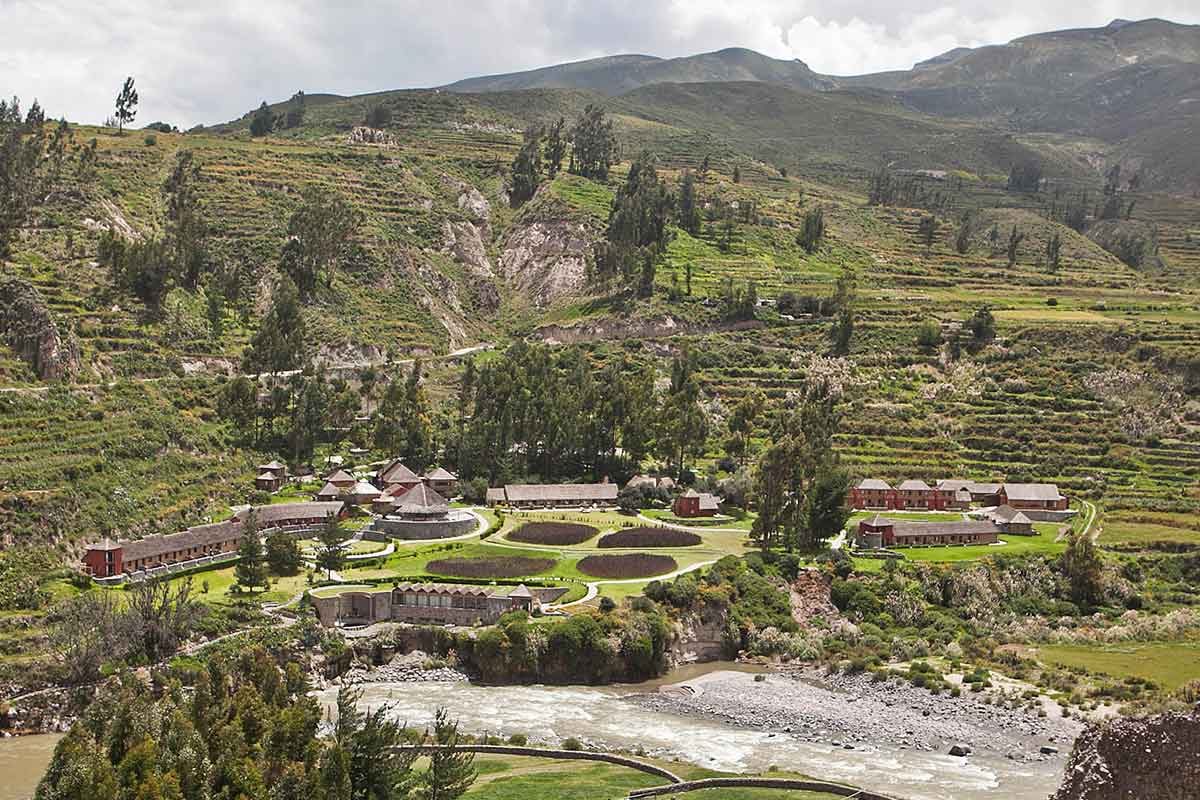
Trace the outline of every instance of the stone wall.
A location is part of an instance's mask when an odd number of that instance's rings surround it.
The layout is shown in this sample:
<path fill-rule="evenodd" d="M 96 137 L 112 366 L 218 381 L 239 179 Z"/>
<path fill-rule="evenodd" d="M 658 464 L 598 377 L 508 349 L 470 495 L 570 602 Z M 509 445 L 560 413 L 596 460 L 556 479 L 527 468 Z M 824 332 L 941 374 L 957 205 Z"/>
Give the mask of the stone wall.
<path fill-rule="evenodd" d="M 408 540 L 431 540 L 449 538 L 470 533 L 475 530 L 479 523 L 473 515 L 465 514 L 460 518 L 452 518 L 443 520 L 419 521 L 384 518 L 377 518 L 364 533 L 364 537 L 375 539 L 374 535 L 382 534 L 386 537 Z"/>

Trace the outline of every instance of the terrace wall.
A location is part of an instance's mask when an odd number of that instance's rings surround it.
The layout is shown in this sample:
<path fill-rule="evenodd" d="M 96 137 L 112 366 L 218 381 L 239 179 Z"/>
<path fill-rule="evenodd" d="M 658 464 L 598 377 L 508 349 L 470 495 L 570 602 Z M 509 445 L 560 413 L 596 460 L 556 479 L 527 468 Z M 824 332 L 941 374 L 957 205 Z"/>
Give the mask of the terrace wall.
<path fill-rule="evenodd" d="M 387 537 L 409 540 L 431 540 L 447 538 L 471 533 L 478 525 L 478 519 L 474 516 L 461 511 L 459 517 L 452 510 L 450 518 L 439 520 L 410 520 L 387 518 L 379 518 L 373 521 L 364 534 L 373 533 L 382 534 Z"/>

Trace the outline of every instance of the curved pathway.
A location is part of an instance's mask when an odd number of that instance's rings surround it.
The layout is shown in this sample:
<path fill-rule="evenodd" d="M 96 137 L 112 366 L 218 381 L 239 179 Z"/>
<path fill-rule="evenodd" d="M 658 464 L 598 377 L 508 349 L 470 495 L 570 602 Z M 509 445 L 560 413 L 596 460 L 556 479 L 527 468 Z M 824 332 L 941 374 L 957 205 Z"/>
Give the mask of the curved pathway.
<path fill-rule="evenodd" d="M 715 564 L 717 560 L 709 560 L 692 564 L 669 573 L 645 578 L 615 579 L 586 582 L 587 592 L 583 598 L 568 603 L 546 605 L 547 610 L 557 610 L 586 603 L 596 597 L 601 585 L 634 584 L 656 580 L 660 581 L 673 579 L 681 575 Z"/>
<path fill-rule="evenodd" d="M 705 531 L 741 533 L 749 535 L 750 531 L 742 528 L 717 527 L 713 526 L 688 526 L 649 517 L 640 512 L 637 515 L 637 519 L 653 525 L 696 533 L 701 533 Z"/>

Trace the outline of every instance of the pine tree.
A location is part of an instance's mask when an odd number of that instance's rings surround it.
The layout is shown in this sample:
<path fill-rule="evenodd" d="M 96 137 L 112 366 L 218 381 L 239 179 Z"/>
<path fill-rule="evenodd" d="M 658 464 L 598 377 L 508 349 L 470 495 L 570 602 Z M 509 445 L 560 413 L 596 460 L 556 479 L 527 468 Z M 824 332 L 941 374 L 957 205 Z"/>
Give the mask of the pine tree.
<path fill-rule="evenodd" d="M 473 784 L 477 774 L 474 768 L 474 754 L 458 750 L 459 738 L 457 722 L 450 722 L 446 708 L 438 708 L 435 713 L 434 728 L 432 738 L 438 748 L 429 754 L 429 767 L 421 776 L 417 796 L 423 800 L 454 800 L 467 792 Z"/>
<path fill-rule="evenodd" d="M 695 189 L 695 179 L 690 170 L 685 170 L 681 180 L 677 206 L 677 213 L 679 226 L 690 234 L 695 236 L 700 230 L 700 217 Z"/>
<path fill-rule="evenodd" d="M 119 133 L 123 131 L 124 126 L 133 121 L 136 115 L 136 109 L 139 100 L 133 77 L 129 76 L 125 81 L 116 99 L 115 114 L 118 123 Z"/>
<path fill-rule="evenodd" d="M 1046 255 L 1046 259 L 1047 265 L 1052 272 L 1056 272 L 1060 266 L 1061 252 L 1061 239 L 1060 235 L 1056 230 L 1047 242 Z"/>
<path fill-rule="evenodd" d="M 1025 236 L 1024 232 L 1019 232 L 1015 224 L 1011 230 L 1007 246 L 1007 256 L 1009 268 L 1016 264 L 1018 249 Z"/>
<path fill-rule="evenodd" d="M 265 555 L 267 564 L 273 573 L 280 576 L 288 576 L 297 574 L 302 564 L 302 559 L 299 547 L 295 536 L 288 532 L 281 529 L 277 529 L 267 536 Z"/>
<path fill-rule="evenodd" d="M 242 538 L 238 552 L 239 558 L 234 571 L 235 580 L 238 585 L 252 592 L 255 587 L 268 587 L 268 580 L 263 545 L 259 533 L 256 509 L 252 508 L 247 511 L 242 523 Z"/>
<path fill-rule="evenodd" d="M 816 206 L 805 213 L 800 231 L 797 236 L 796 242 L 808 253 L 814 253 L 819 247 L 825 236 L 825 225 L 823 217 L 823 207 Z"/>
<path fill-rule="evenodd" d="M 550 129 L 546 139 L 545 156 L 545 165 L 548 180 L 553 180 L 561 168 L 567 145 L 564 117 L 560 116 L 556 122 Z"/>
<path fill-rule="evenodd" d="M 541 147 L 543 132 L 541 126 L 530 126 L 525 130 L 523 144 L 515 157 L 511 168 L 512 188 L 510 195 L 510 206 L 517 208 L 533 197 L 540 183 L 542 170 Z"/>
<path fill-rule="evenodd" d="M 252 117 L 249 130 L 252 137 L 262 137 L 272 132 L 275 122 L 275 117 L 264 100 Z"/>
<path fill-rule="evenodd" d="M 332 572 L 338 570 L 344 562 L 344 552 L 340 546 L 346 537 L 340 526 L 338 518 L 335 514 L 329 514 L 318 535 L 318 547 L 316 555 L 316 563 L 318 567 L 325 570 L 327 579 Z"/>

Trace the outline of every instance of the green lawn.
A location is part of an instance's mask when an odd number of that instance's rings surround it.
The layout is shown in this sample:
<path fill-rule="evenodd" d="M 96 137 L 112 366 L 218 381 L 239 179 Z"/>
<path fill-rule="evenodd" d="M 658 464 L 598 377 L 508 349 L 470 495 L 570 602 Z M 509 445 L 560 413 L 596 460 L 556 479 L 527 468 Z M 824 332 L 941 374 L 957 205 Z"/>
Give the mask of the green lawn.
<path fill-rule="evenodd" d="M 1099 646 L 1073 645 L 1046 645 L 1037 647 L 1037 655 L 1041 660 L 1068 667 L 1081 667 L 1119 679 L 1132 676 L 1152 680 L 1162 688 L 1172 690 L 1190 681 L 1200 679 L 1200 642 L 1160 642 L 1156 643 L 1134 643 Z"/>
<path fill-rule="evenodd" d="M 1034 527 L 1037 532 L 1035 536 L 1022 536 L 1001 534 L 1000 539 L 1004 544 L 984 545 L 897 548 L 897 552 L 902 553 L 906 559 L 917 561 L 946 562 L 968 561 L 993 555 L 1008 554 L 1036 554 L 1051 555 L 1061 553 L 1065 548 L 1065 542 L 1056 541 L 1060 525 L 1055 523 L 1036 523 Z M 855 564 L 861 564 L 868 559 L 858 559 Z"/>
<path fill-rule="evenodd" d="M 191 578 L 194 596 L 204 602 L 212 604 L 231 604 L 249 601 L 254 602 L 284 602 L 304 590 L 307 586 L 307 570 L 302 570 L 298 575 L 285 577 L 271 576 L 271 588 L 264 592 L 236 594 L 231 591 L 234 584 L 234 566 L 229 566 L 224 568 L 173 578 L 171 584 L 176 585 Z"/>
<path fill-rule="evenodd" d="M 1192 515 L 1158 512 L 1120 511 L 1106 514 L 1102 521 L 1103 531 L 1099 540 L 1102 545 L 1145 545 L 1161 542 L 1200 545 L 1200 525 Z"/>
<path fill-rule="evenodd" d="M 475 784 L 464 796 L 473 800 L 526 800 L 533 797 L 544 797 L 559 800 L 614 800 L 625 797 L 630 790 L 662 785 L 663 779 L 630 769 L 609 764 L 551 760 L 553 759 L 500 757 L 480 755 L 475 761 L 479 776 Z M 679 795 L 667 795 L 668 798 L 696 798 L 700 800 L 831 800 L 835 796 L 821 793 L 757 789 L 713 789 Z M 723 774 L 687 765 L 661 762 L 666 767 L 686 778 L 713 777 Z"/>

